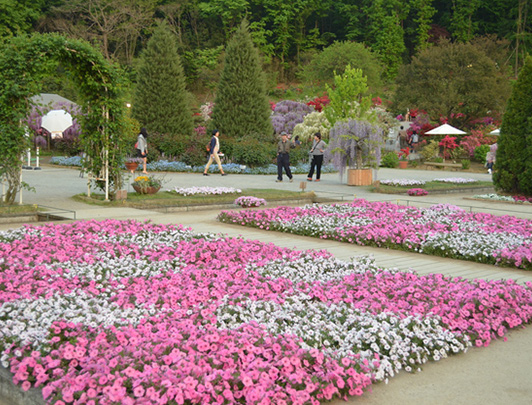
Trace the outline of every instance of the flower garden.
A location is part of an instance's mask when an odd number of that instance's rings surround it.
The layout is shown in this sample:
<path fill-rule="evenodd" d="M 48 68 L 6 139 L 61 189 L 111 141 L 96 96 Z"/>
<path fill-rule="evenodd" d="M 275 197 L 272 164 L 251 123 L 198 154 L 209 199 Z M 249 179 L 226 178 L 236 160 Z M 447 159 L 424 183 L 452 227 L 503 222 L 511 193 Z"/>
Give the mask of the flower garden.
<path fill-rule="evenodd" d="M 420 208 L 384 202 L 371 202 L 361 199 L 355 199 L 352 203 L 327 205 L 308 205 L 304 207 L 279 207 L 263 210 L 234 212 L 222 211 L 217 218 L 223 222 L 334 240 L 361 245 L 377 246 L 474 261 L 532 270 L 532 221 L 509 216 L 497 216 L 485 213 L 470 213 L 456 206 L 441 204 L 426 208 Z"/>
<path fill-rule="evenodd" d="M 521 286 L 512 281 L 472 281 L 435 275 L 423 276 L 378 268 L 370 258 L 360 257 L 348 262 L 339 261 L 324 251 L 295 251 L 258 242 L 196 234 L 181 227 L 126 221 L 107 220 L 21 228 L 0 233 L 0 334 L 1 362 L 14 374 L 13 381 L 25 390 L 38 386 L 48 404 L 124 404 L 317 404 L 328 399 L 362 394 L 375 382 L 387 380 L 400 370 L 415 371 L 425 362 L 465 351 L 471 346 L 486 346 L 512 328 L 529 323 L 532 317 L 532 285 Z"/>

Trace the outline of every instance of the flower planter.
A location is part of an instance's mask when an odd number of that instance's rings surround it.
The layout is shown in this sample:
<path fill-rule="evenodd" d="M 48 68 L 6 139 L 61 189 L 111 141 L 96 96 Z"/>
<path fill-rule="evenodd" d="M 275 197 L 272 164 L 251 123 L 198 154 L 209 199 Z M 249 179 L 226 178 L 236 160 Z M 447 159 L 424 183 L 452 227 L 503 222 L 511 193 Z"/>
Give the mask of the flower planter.
<path fill-rule="evenodd" d="M 404 160 L 406 161 L 401 160 L 400 162 L 399 160 L 399 168 L 402 169 L 406 169 L 408 165 L 408 161 Z"/>
<path fill-rule="evenodd" d="M 135 185 L 133 185 L 134 190 L 138 193 L 141 194 L 156 194 L 160 189 L 160 187 L 142 187 L 142 188 Z"/>
<path fill-rule="evenodd" d="M 354 186 L 364 186 L 372 184 L 373 175 L 373 169 L 369 168 L 367 169 L 348 169 L 347 174 L 347 185 Z"/>
<path fill-rule="evenodd" d="M 136 170 L 139 164 L 136 162 L 126 162 L 125 165 L 126 169 L 130 171 L 132 173 Z"/>

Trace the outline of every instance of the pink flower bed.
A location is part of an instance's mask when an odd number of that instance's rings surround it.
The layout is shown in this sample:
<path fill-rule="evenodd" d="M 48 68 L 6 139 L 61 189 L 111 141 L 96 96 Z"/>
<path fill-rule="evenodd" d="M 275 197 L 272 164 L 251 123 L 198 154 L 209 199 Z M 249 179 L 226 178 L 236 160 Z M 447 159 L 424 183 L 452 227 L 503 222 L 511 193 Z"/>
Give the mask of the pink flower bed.
<path fill-rule="evenodd" d="M 410 372 L 411 367 L 467 349 L 472 344 L 482 347 L 511 328 L 530 322 L 532 315 L 532 285 L 520 286 L 512 282 L 451 279 L 438 275 L 424 276 L 379 269 L 366 259 L 345 263 L 336 260 L 325 251 L 298 252 L 252 241 L 196 235 L 181 227 L 109 220 L 24 228 L 0 233 L 0 347 L 2 364 L 12 370 L 14 382 L 25 390 L 39 386 L 47 403 L 106 404 L 316 404 L 325 400 L 362 394 L 375 380 L 383 380 L 403 368 Z"/>
<path fill-rule="evenodd" d="M 497 216 L 485 213 L 472 213 L 455 206 L 443 204 L 425 208 L 419 208 L 384 202 L 371 202 L 361 199 L 355 199 L 352 203 L 327 205 L 311 205 L 304 207 L 279 207 L 256 211 L 223 211 L 218 217 L 219 221 L 264 229 L 280 231 L 363 245 L 369 245 L 414 251 L 429 254 L 528 269 L 532 269 L 532 221 L 509 216 Z"/>

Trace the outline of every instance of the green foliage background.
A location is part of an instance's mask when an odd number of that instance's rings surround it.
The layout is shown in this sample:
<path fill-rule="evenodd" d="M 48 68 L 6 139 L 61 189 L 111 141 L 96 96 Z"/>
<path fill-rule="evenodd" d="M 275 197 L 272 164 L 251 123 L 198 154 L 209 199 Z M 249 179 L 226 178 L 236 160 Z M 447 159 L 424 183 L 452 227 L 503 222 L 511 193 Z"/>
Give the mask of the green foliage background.
<path fill-rule="evenodd" d="M 496 160 L 496 169 L 493 178 L 496 188 L 508 193 L 532 195 L 532 76 L 532 57 L 528 56 L 524 66 L 519 75 L 512 92 L 500 131 Z"/>

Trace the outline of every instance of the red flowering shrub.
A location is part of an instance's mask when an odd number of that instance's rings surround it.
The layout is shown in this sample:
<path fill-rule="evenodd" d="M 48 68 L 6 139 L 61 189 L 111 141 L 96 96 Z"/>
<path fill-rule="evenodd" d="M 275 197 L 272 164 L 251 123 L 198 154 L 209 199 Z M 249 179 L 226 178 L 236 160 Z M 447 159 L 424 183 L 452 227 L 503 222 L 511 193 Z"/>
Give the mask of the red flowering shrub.
<path fill-rule="evenodd" d="M 317 97 L 307 103 L 308 106 L 313 106 L 316 111 L 321 112 L 325 106 L 327 106 L 330 102 L 330 101 L 327 94 L 323 93 L 322 97 Z"/>
<path fill-rule="evenodd" d="M 444 158 L 449 158 L 450 154 L 450 150 L 451 151 L 455 149 L 459 146 L 455 141 L 456 141 L 456 137 L 451 137 L 447 135 L 440 141 L 439 146 L 443 147 L 443 152 Z"/>

